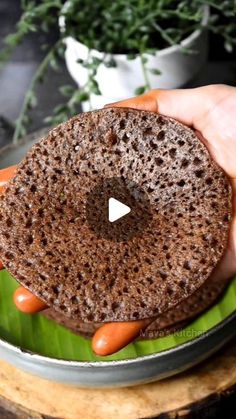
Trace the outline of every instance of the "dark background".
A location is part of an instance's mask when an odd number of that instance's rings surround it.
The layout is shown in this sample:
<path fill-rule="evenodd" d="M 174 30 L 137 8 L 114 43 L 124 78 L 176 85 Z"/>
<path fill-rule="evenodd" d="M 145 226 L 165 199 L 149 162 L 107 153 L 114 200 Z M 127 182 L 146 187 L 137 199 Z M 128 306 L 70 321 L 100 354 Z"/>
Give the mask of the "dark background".
<path fill-rule="evenodd" d="M 0 115 L 5 117 L 12 125 L 19 113 L 24 96 L 32 76 L 41 60 L 43 53 L 38 46 L 46 41 L 44 34 L 30 35 L 25 42 L 14 52 L 9 62 L 0 72 Z M 214 36 L 210 36 L 209 59 L 207 65 L 203 69 L 195 81 L 191 83 L 191 87 L 213 83 L 223 83 L 236 85 L 236 59 L 235 54 L 228 54 L 224 49 L 222 40 Z M 55 105 L 63 102 L 63 98 L 58 91 L 58 87 L 63 84 L 73 84 L 73 83 L 64 65 L 60 72 L 50 72 L 38 91 L 39 104 L 33 113 L 33 123 L 30 128 L 31 131 L 41 128 L 45 117 L 51 114 Z M 5 36 L 14 31 L 14 27 L 20 15 L 20 0 L 0 0 L 0 49 L 2 46 L 2 41 Z M 219 419 L 223 417 L 228 419 L 236 417 L 236 399 L 235 394 L 217 403 L 207 417 L 215 418 Z M 4 122 L 0 119 L 0 147 L 11 140 L 12 129 L 7 127 Z M 52 41 L 56 35 L 52 33 L 47 41 Z"/>

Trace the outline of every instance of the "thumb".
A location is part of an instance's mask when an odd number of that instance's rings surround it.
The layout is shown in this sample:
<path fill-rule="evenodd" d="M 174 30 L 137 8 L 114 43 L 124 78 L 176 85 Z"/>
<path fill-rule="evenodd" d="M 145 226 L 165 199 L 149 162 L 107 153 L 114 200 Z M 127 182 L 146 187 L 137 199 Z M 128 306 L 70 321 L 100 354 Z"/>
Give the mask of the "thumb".
<path fill-rule="evenodd" d="M 187 89 L 163 90 L 161 89 L 153 90 L 141 96 L 118 102 L 107 106 L 118 107 L 128 107 L 141 110 L 152 111 L 171 117 L 195 129 L 200 139 L 206 146 L 214 159 L 225 171 L 230 178 L 236 178 L 235 160 L 233 157 L 236 151 L 236 126 L 234 120 L 236 108 L 236 88 L 225 85 L 210 85 L 197 88 Z"/>
<path fill-rule="evenodd" d="M 117 102 L 112 104 L 106 105 L 106 107 L 125 107 L 156 112 L 174 118 L 187 125 L 192 126 L 201 132 L 203 123 L 202 119 L 208 112 L 212 106 L 213 101 L 210 92 L 214 86 L 204 86 L 204 87 L 189 89 L 174 89 L 172 90 L 156 89 L 140 96 Z"/>
<path fill-rule="evenodd" d="M 199 138 L 206 146 L 212 156 L 216 161 L 225 171 L 231 179 L 234 195 L 234 215 L 231 228 L 228 249 L 216 273 L 228 277 L 236 273 L 236 268 L 236 174 L 235 164 L 236 140 L 236 126 L 234 121 L 234 117 L 236 109 L 236 88 L 224 85 L 210 85 L 202 87 L 190 89 L 163 90 L 161 89 L 153 90 L 143 95 L 108 105 L 108 107 L 125 107 L 156 112 L 176 119 L 185 124 L 194 128 Z"/>

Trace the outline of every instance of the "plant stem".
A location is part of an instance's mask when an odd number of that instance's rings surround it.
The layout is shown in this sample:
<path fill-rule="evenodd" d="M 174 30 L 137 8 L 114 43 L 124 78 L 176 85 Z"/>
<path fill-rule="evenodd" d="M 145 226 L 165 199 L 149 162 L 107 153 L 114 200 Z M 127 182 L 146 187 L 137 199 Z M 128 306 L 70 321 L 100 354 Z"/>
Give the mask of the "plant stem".
<path fill-rule="evenodd" d="M 91 97 L 91 93 L 89 90 L 89 96 L 88 100 L 89 104 L 89 111 L 93 110 L 92 109 Z M 91 79 L 91 71 L 88 67 L 88 86 L 89 84 L 89 83 Z M 89 48 L 88 52 L 88 54 L 87 61 L 89 62 L 91 54 L 91 50 Z"/>
<path fill-rule="evenodd" d="M 28 109 L 30 101 L 31 93 L 34 89 L 36 85 L 40 80 L 44 74 L 49 64 L 52 57 L 58 46 L 60 41 L 58 41 L 50 50 L 40 64 L 31 81 L 23 102 L 20 113 L 15 125 L 15 129 L 13 137 L 13 144 L 17 144 L 21 136 L 21 132 L 23 124 L 24 118 Z"/>
<path fill-rule="evenodd" d="M 148 75 L 148 71 L 146 65 L 146 60 L 142 52 L 140 52 L 140 56 L 142 69 L 145 82 L 146 89 L 149 90 L 151 89 L 151 87 Z"/>

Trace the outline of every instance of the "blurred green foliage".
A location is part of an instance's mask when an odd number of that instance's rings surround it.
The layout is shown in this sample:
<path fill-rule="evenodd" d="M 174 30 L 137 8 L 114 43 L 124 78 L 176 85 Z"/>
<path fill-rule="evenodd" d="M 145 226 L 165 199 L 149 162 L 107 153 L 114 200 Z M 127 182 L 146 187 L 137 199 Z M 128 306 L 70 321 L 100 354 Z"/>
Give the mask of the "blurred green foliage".
<path fill-rule="evenodd" d="M 135 94 L 141 94 L 150 88 L 149 73 L 160 75 L 159 69 L 147 68 L 147 54 L 153 54 L 158 50 L 168 46 L 178 44 L 187 36 L 196 29 L 201 29 L 203 25 L 204 6 L 210 6 L 210 18 L 206 25 L 209 30 L 223 37 L 227 51 L 232 52 L 236 44 L 236 0 L 191 0 L 118 0 L 114 1 L 106 0 L 44 0 L 40 1 L 30 0 L 22 0 L 22 13 L 14 34 L 8 35 L 5 39 L 5 47 L 0 53 L 0 66 L 6 62 L 14 48 L 18 46 L 29 33 L 43 31 L 47 32 L 54 31 L 58 32 L 58 38 L 55 43 L 49 50 L 47 46 L 41 45 L 45 50 L 45 57 L 33 78 L 23 104 L 22 109 L 16 124 L 14 139 L 16 141 L 25 134 L 29 120 L 28 113 L 37 103 L 35 92 L 35 86 L 42 81 L 46 71 L 49 66 L 56 70 L 60 67 L 60 59 L 64 54 L 64 48 L 63 39 L 68 36 L 73 37 L 86 45 L 90 51 L 86 60 L 80 60 L 81 64 L 88 70 L 88 79 L 86 83 L 80 90 L 76 90 L 71 86 L 60 86 L 60 92 L 68 98 L 66 104 L 57 106 L 52 117 L 47 118 L 48 123 L 55 124 L 64 121 L 77 112 L 78 104 L 89 99 L 91 94 L 101 94 L 96 78 L 98 68 L 102 64 L 108 67 L 116 67 L 115 54 L 122 53 L 127 54 L 127 59 L 133 59 L 140 55 L 145 84 L 136 88 Z M 64 16 L 64 30 L 58 31 L 58 20 L 60 16 Z M 104 54 L 100 60 L 91 53 L 93 49 L 100 51 Z M 192 51 L 183 48 L 183 53 L 192 53 Z"/>

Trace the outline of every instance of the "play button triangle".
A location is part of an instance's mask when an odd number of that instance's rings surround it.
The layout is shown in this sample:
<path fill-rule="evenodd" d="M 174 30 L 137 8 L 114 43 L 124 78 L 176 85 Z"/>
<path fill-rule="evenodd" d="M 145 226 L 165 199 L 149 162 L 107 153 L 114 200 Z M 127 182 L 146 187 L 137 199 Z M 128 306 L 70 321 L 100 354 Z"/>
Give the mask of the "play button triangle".
<path fill-rule="evenodd" d="M 108 202 L 108 214 L 109 222 L 114 222 L 122 217 L 126 215 L 131 211 L 130 207 L 126 205 L 114 198 L 110 198 Z"/>

